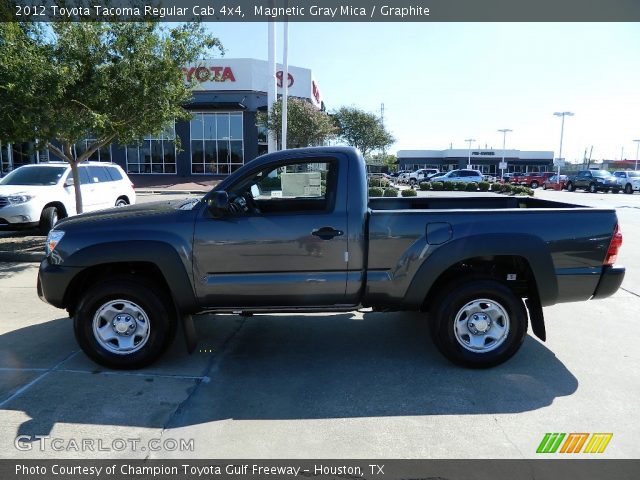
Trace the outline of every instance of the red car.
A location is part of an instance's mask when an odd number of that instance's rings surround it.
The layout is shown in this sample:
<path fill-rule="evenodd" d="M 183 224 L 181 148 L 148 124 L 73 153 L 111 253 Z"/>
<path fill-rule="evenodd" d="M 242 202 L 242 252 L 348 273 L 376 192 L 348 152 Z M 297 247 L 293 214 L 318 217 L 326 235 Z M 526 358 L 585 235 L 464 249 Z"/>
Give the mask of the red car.
<path fill-rule="evenodd" d="M 549 189 L 556 190 L 560 191 L 566 189 L 567 175 L 560 175 L 558 179 L 558 175 L 553 175 L 545 181 L 542 185 L 544 190 Z"/>
<path fill-rule="evenodd" d="M 542 185 L 550 178 L 556 174 L 553 172 L 530 172 L 518 177 L 513 183 L 517 183 L 528 186 L 535 189 Z"/>

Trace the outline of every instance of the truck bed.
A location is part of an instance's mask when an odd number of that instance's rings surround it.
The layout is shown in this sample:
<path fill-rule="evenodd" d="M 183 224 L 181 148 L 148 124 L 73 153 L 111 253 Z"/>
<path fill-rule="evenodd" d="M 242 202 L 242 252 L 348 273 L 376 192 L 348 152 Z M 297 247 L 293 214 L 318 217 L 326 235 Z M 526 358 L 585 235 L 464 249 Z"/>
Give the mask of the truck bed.
<path fill-rule="evenodd" d="M 467 196 L 462 197 L 417 197 L 395 198 L 369 198 L 369 209 L 374 210 L 412 210 L 465 209 L 488 209 L 557 208 L 589 208 L 573 204 L 520 196 L 516 197 L 510 196 Z"/>

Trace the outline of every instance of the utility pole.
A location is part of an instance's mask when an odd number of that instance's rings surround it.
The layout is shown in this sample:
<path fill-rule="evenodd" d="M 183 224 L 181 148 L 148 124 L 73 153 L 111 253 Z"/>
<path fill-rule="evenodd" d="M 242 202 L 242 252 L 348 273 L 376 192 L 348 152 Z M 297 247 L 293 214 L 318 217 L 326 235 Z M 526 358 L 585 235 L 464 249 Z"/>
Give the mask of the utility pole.
<path fill-rule="evenodd" d="M 475 141 L 477 141 L 476 140 L 472 138 L 469 138 L 464 140 L 466 141 L 464 142 L 468 142 L 468 160 L 467 169 L 470 169 L 471 167 L 470 158 L 471 160 L 471 143 Z"/>
<path fill-rule="evenodd" d="M 513 131 L 510 129 L 508 129 L 504 128 L 506 129 L 501 129 L 497 130 L 502 133 L 503 133 L 503 139 L 502 156 L 502 160 L 501 165 L 502 163 L 503 168 L 501 168 L 501 178 L 500 176 L 501 182 L 504 177 L 505 154 L 506 142 L 506 134 Z"/>
<path fill-rule="evenodd" d="M 563 160 L 562 153 L 563 137 L 565 116 L 573 116 L 574 113 L 567 111 L 562 112 L 554 112 L 554 115 L 562 118 L 561 127 L 560 143 L 558 163 L 558 178 L 560 178 L 561 164 Z"/>

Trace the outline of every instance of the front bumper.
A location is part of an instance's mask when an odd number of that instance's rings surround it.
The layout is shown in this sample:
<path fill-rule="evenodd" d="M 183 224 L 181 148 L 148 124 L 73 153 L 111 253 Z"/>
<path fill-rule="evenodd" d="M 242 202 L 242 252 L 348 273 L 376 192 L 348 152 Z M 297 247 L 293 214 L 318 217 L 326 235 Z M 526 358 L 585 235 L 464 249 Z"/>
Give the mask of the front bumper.
<path fill-rule="evenodd" d="M 58 308 L 65 308 L 65 295 L 72 280 L 80 270 L 80 268 L 71 267 L 67 267 L 51 264 L 47 256 L 40 264 L 37 281 L 37 292 L 39 297 L 42 301 Z"/>
<path fill-rule="evenodd" d="M 0 228 L 3 229 L 13 230 L 15 229 L 34 226 L 38 224 L 40 219 L 41 209 L 32 201 L 17 205 L 7 205 L 1 208 L 0 209 Z"/>
<path fill-rule="evenodd" d="M 625 268 L 621 266 L 617 266 L 605 266 L 599 280 L 598 284 L 592 297 L 592 299 L 600 299 L 608 297 L 615 293 L 620 287 L 624 279 L 625 273 Z"/>

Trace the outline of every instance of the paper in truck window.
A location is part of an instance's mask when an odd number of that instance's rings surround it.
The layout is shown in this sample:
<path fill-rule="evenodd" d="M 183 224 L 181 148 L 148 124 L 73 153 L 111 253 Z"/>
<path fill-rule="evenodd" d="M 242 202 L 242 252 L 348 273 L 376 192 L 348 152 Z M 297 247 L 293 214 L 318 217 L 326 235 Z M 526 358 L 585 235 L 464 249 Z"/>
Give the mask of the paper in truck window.
<path fill-rule="evenodd" d="M 274 198 L 282 198 L 283 194 L 282 195 L 282 190 L 272 190 L 271 193 L 271 197 Z"/>

